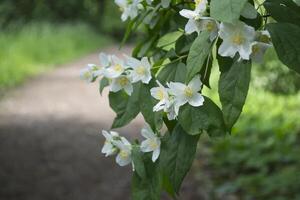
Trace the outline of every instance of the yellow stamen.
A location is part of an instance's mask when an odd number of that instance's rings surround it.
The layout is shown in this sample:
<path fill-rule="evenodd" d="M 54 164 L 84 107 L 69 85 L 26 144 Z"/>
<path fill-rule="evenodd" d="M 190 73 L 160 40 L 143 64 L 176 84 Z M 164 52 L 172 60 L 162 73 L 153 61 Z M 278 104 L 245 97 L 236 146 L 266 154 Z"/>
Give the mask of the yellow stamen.
<path fill-rule="evenodd" d="M 123 68 L 122 67 L 120 64 L 116 64 L 115 66 L 114 64 L 114 70 L 118 72 L 121 72 Z"/>
<path fill-rule="evenodd" d="M 158 146 L 155 140 L 151 140 L 149 144 L 149 145 L 152 149 L 156 149 Z"/>
<path fill-rule="evenodd" d="M 193 92 L 191 88 L 187 87 L 186 87 L 184 91 L 185 96 L 189 97 L 189 98 L 193 96 Z"/>
<path fill-rule="evenodd" d="M 122 159 L 126 159 L 128 156 L 129 155 L 128 152 L 121 150 L 120 152 L 120 156 Z"/>
<path fill-rule="evenodd" d="M 252 53 L 254 54 L 258 53 L 260 49 L 258 45 L 253 45 L 252 48 Z"/>
<path fill-rule="evenodd" d="M 157 91 L 157 95 L 159 100 L 162 100 L 164 97 L 164 93 L 161 89 Z"/>
<path fill-rule="evenodd" d="M 237 34 L 233 36 L 232 41 L 234 44 L 239 45 L 243 44 L 245 41 L 244 37 L 240 34 Z"/>
<path fill-rule="evenodd" d="M 266 43 L 270 43 L 270 38 L 266 35 L 261 35 L 259 39 L 260 42 Z"/>
<path fill-rule="evenodd" d="M 127 85 L 129 82 L 128 78 L 126 77 L 120 77 L 118 80 L 119 84 L 123 87 Z"/>
<path fill-rule="evenodd" d="M 204 0 L 195 0 L 196 7 Z"/>
<path fill-rule="evenodd" d="M 144 75 L 146 70 L 145 69 L 143 66 L 140 66 L 136 68 L 136 73 L 139 75 Z"/>
<path fill-rule="evenodd" d="M 213 22 L 209 21 L 210 22 L 207 22 L 206 26 L 206 30 L 210 32 L 214 30 L 215 28 L 215 24 Z"/>
<path fill-rule="evenodd" d="M 86 79 L 90 78 L 91 74 L 88 70 L 87 73 L 86 71 L 83 75 L 85 79 Z"/>

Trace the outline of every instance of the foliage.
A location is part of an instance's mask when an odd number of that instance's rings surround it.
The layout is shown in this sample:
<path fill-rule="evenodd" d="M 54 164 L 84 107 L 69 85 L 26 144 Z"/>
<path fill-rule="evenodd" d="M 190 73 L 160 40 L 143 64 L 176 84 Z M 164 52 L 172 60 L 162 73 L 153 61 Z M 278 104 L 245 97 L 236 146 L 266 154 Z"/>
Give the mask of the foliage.
<path fill-rule="evenodd" d="M 49 68 L 55 64 L 59 64 L 68 61 L 86 53 L 96 50 L 100 45 L 104 45 L 108 43 L 109 39 L 101 37 L 88 26 L 81 24 L 73 24 L 57 25 L 47 24 L 32 24 L 28 25 L 16 32 L 12 30 L 5 31 L 0 33 L 0 43 L 1 47 L 0 54 L 0 89 L 2 89 L 13 86 L 23 81 L 27 77 L 40 72 Z"/>
<path fill-rule="evenodd" d="M 198 146 L 198 152 L 193 169 L 199 184 L 199 188 L 208 197 L 214 199 L 229 199 L 233 198 L 244 199 L 278 199 L 282 200 L 295 199 L 299 198 L 299 193 L 300 183 L 296 177 L 300 166 L 299 157 L 300 126 L 299 122 L 300 102 L 300 94 L 285 96 L 263 91 L 264 89 L 253 87 L 253 81 L 249 91 L 249 96 L 244 107 L 243 112 L 232 131 L 232 136 L 216 140 L 212 140 L 207 137 L 202 137 Z M 210 90 L 209 95 L 212 99 L 217 99 L 217 92 Z M 213 79 L 217 78 L 217 74 L 213 72 Z M 253 71 L 257 70 L 256 65 Z"/>
<path fill-rule="evenodd" d="M 266 52 L 266 57 L 265 55 L 266 62 L 259 64 L 254 65 L 255 70 L 253 71 L 252 82 L 253 87 L 257 88 L 262 88 L 273 93 L 280 94 L 291 95 L 296 93 L 300 91 L 300 75 L 295 73 L 287 68 L 280 62 L 278 62 L 278 59 L 274 50 L 270 48 L 270 50 Z"/>
<path fill-rule="evenodd" d="M 82 22 L 91 25 L 96 30 L 112 33 L 123 32 L 125 28 L 125 24 L 120 21 L 117 7 L 112 0 L 82 0 L 78 1 L 70 0 L 59 1 L 43 0 L 2 0 L 0 3 L 0 27 L 5 28 L 13 26 L 19 26 L 25 24 L 34 22 L 63 23 L 63 24 L 67 23 Z"/>
<path fill-rule="evenodd" d="M 205 133 L 212 137 L 225 137 L 236 130 L 234 126 L 242 112 L 248 93 L 251 77 L 252 63 L 263 61 L 264 52 L 274 45 L 279 60 L 296 73 L 300 73 L 299 47 L 300 35 L 299 16 L 300 18 L 299 6 L 291 0 L 267 0 L 263 4 L 249 0 L 213 0 L 209 1 L 201 0 L 190 1 L 174 0 L 115 0 L 122 12 L 121 19 L 129 21 L 122 44 L 127 40 L 131 33 L 142 27 L 145 31 L 144 37 L 134 48 L 132 57 L 126 56 L 122 59 L 114 55 L 99 54 L 101 58 L 100 65 L 96 64 L 89 66 L 81 71 L 81 77 L 89 82 L 93 82 L 100 78 L 108 79 L 110 105 L 117 115 L 112 125 L 112 129 L 124 126 L 131 122 L 140 112 L 148 124 L 140 132 L 146 140 L 132 144 L 123 137 L 112 131 L 108 134 L 104 131 L 106 141 L 102 151 L 107 155 L 117 154 L 116 161 L 120 166 L 132 164 L 134 172 L 133 178 L 132 195 L 134 199 L 141 200 L 149 199 L 154 200 L 159 199 L 161 190 L 165 190 L 174 198 L 179 193 L 181 184 L 185 175 L 189 171 L 200 134 Z M 211 71 L 214 70 L 214 63 L 218 63 L 220 75 L 218 82 L 218 92 L 219 102 L 209 97 L 202 95 L 210 86 Z M 168 129 L 166 133 L 161 132 L 162 120 Z M 136 146 L 144 153 L 137 156 Z M 152 162 L 148 156 L 152 152 Z M 292 17 L 287 17 L 290 13 Z"/>

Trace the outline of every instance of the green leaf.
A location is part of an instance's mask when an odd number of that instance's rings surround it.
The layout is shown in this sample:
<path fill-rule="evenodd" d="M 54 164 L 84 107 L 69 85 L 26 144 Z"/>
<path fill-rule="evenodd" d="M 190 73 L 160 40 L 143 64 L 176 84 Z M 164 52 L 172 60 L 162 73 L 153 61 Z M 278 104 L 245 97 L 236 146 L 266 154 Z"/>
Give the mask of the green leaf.
<path fill-rule="evenodd" d="M 177 40 L 183 33 L 179 31 L 175 31 L 175 32 L 168 33 L 160 38 L 158 41 L 157 47 L 161 48 L 167 51 L 168 51 L 173 48 L 175 48 L 175 43 Z"/>
<path fill-rule="evenodd" d="M 200 134 L 204 129 L 211 136 L 222 136 L 226 134 L 226 128 L 222 112 L 220 109 L 213 101 L 206 97 L 203 98 L 205 98 L 204 105 L 199 107 L 194 107 L 188 104 L 185 105 L 180 108 L 178 119 L 180 124 L 187 133 L 191 135 L 196 135 Z"/>
<path fill-rule="evenodd" d="M 267 25 L 267 28 L 271 35 L 272 41 L 276 51 L 279 59 L 286 65 L 291 69 L 297 72 L 298 73 L 300 73 L 300 27 L 292 24 L 284 23 L 273 23 Z"/>
<path fill-rule="evenodd" d="M 179 62 L 174 62 L 176 63 L 171 63 L 167 65 L 159 71 L 157 78 L 161 83 L 164 83 L 172 81 L 179 82 L 184 82 L 186 75 L 186 67 L 183 63 Z"/>
<path fill-rule="evenodd" d="M 299 6 L 294 2 L 291 0 L 268 0 L 264 2 L 264 6 L 268 13 L 272 14 L 271 15 L 276 21 L 286 23 L 291 23 L 300 26 L 300 6 Z"/>
<path fill-rule="evenodd" d="M 221 73 L 219 83 L 219 95 L 222 106 L 222 109 L 224 116 L 225 123 L 229 131 L 231 129 L 239 117 L 242 111 L 248 92 L 251 75 L 251 61 L 235 61 L 232 65 L 228 71 Z"/>
<path fill-rule="evenodd" d="M 237 21 L 240 17 L 240 15 L 245 5 L 248 0 L 211 0 L 210 7 L 210 13 L 211 17 L 222 22 L 233 23 Z"/>
<path fill-rule="evenodd" d="M 145 121 L 150 125 L 153 130 L 158 130 L 161 128 L 163 121 L 162 122 L 162 117 L 163 113 L 161 112 L 153 112 L 153 107 L 156 105 L 157 101 L 151 96 L 150 89 L 154 87 L 157 87 L 154 79 L 148 84 L 141 84 L 140 93 L 140 97 L 139 104 L 141 112 L 144 117 Z"/>
<path fill-rule="evenodd" d="M 109 85 L 109 80 L 107 78 L 103 77 L 101 80 L 100 82 L 99 80 L 99 91 L 102 96 L 102 93 L 105 87 Z"/>
<path fill-rule="evenodd" d="M 206 59 L 210 53 L 212 47 L 212 43 L 209 38 L 210 38 L 210 36 L 209 32 L 204 31 L 198 36 L 192 45 L 187 59 L 187 78 L 186 82 L 189 82 L 196 74 L 200 72 L 202 68 L 205 63 Z"/>
<path fill-rule="evenodd" d="M 186 175 L 190 169 L 192 165 L 197 147 L 197 143 L 199 139 L 199 135 L 193 136 L 187 134 L 182 128 L 178 123 L 171 135 L 166 137 L 166 140 L 162 143 L 161 158 L 160 157 L 162 170 L 166 177 L 168 177 L 169 181 L 165 181 L 171 183 L 176 192 L 178 193 L 181 185 Z M 172 187 L 169 186 L 171 192 L 172 194 Z"/>
<path fill-rule="evenodd" d="M 126 125 L 136 117 L 140 111 L 139 103 L 139 99 L 140 83 L 137 83 L 133 85 L 134 89 L 133 88 L 133 93 L 129 96 L 123 91 L 115 92 L 117 93 L 111 92 L 109 93 L 109 97 L 110 107 L 115 111 L 117 115 L 112 125 L 112 128 L 118 128 Z"/>
<path fill-rule="evenodd" d="M 178 55 L 184 54 L 189 52 L 190 48 L 192 44 L 195 40 L 197 36 L 197 34 L 195 33 L 187 35 L 182 35 L 176 42 L 175 46 L 175 50 Z"/>
<path fill-rule="evenodd" d="M 136 145 L 133 145 L 132 148 L 132 159 L 134 164 L 135 170 L 139 177 L 142 178 L 146 178 L 146 171 L 143 160 L 143 154 L 140 150 L 140 147 Z"/>
<path fill-rule="evenodd" d="M 212 56 L 208 56 L 207 61 L 206 59 L 205 64 L 202 68 L 200 72 L 201 78 L 201 82 L 206 86 L 209 88 L 210 88 L 210 79 L 211 71 L 213 64 L 213 58 Z"/>
<path fill-rule="evenodd" d="M 147 178 L 141 178 L 136 171 L 133 173 L 132 182 L 132 200 L 160 200 L 161 191 L 161 187 L 162 183 L 161 174 L 159 169 L 159 165 L 157 163 L 153 163 L 150 157 L 146 157 L 148 158 L 144 158 L 144 164 L 146 171 Z"/>

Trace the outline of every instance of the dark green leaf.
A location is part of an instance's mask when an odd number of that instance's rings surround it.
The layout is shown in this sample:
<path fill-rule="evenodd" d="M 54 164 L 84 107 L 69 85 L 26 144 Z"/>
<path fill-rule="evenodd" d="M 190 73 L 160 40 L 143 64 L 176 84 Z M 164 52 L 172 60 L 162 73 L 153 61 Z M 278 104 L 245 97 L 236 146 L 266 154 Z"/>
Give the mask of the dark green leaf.
<path fill-rule="evenodd" d="M 226 127 L 224 121 L 222 112 L 220 109 L 213 101 L 206 97 L 203 98 L 205 98 L 204 105 L 199 107 L 194 107 L 188 104 L 185 105 L 180 108 L 178 119 L 180 124 L 187 133 L 191 135 L 196 135 L 201 134 L 203 130 L 207 131 L 210 136 L 224 136 L 226 133 Z"/>
<path fill-rule="evenodd" d="M 146 176 L 146 171 L 143 160 L 143 154 L 140 150 L 140 147 L 136 145 L 133 145 L 132 148 L 132 159 L 134 164 L 135 170 L 138 176 L 141 178 L 145 179 L 147 175 Z"/>
<path fill-rule="evenodd" d="M 267 28 L 271 35 L 272 41 L 276 51 L 279 59 L 286 65 L 291 69 L 299 73 L 300 73 L 300 27 L 292 24 L 284 23 L 272 23 L 274 24 L 269 24 L 268 23 Z"/>
<path fill-rule="evenodd" d="M 201 70 L 200 72 L 201 78 L 202 83 L 208 87 L 209 89 L 210 87 L 210 79 L 211 71 L 213 64 L 213 60 L 212 56 L 209 56 L 205 62 L 205 64 Z"/>
<path fill-rule="evenodd" d="M 248 0 L 211 0 L 210 7 L 210 15 L 217 20 L 224 22 L 230 23 L 234 23 L 236 21 L 240 18 L 241 11 L 242 11 L 245 5 Z"/>
<path fill-rule="evenodd" d="M 231 129 L 237 120 L 241 113 L 248 93 L 249 86 L 251 74 L 251 61 L 235 61 L 228 71 L 221 73 L 219 84 L 219 92 L 220 100 L 222 104 L 222 110 L 224 115 L 225 123 L 228 129 L 231 130 Z"/>
<path fill-rule="evenodd" d="M 99 91 L 102 96 L 102 93 L 105 87 L 109 85 L 109 80 L 107 78 L 103 77 L 99 83 Z"/>
<path fill-rule="evenodd" d="M 193 136 L 187 134 L 182 128 L 178 123 L 171 135 L 166 137 L 166 141 L 163 142 L 161 156 L 160 161 L 161 159 L 161 164 L 163 173 L 168 177 L 170 182 L 177 193 L 178 193 L 183 180 L 187 173 L 190 169 L 194 158 L 197 146 L 197 143 L 199 139 L 199 135 Z M 172 186 L 171 189 L 172 191 Z"/>
<path fill-rule="evenodd" d="M 141 178 L 136 171 L 133 173 L 132 182 L 132 199 L 135 200 L 160 200 L 161 189 L 162 179 L 161 181 L 161 176 L 159 168 L 159 166 L 157 163 L 153 163 L 150 157 L 148 157 L 144 160 L 144 164 L 146 171 L 147 177 L 145 178 Z"/>
<path fill-rule="evenodd" d="M 271 15 L 276 21 L 281 22 L 288 23 L 292 23 L 297 25 L 300 26 L 300 6 L 299 6 L 294 2 L 291 0 L 268 0 L 264 2 L 264 7 L 266 8 L 267 12 L 271 14 Z"/>
<path fill-rule="evenodd" d="M 180 82 L 184 82 L 186 75 L 186 67 L 183 63 L 179 62 L 174 62 L 176 63 L 171 63 L 167 65 L 159 71 L 157 78 L 161 83 L 164 83 L 172 81 Z"/>
<path fill-rule="evenodd" d="M 112 128 L 118 128 L 126 125 L 137 116 L 140 110 L 139 103 L 139 99 L 140 83 L 135 83 L 134 86 L 133 93 L 129 97 L 124 91 L 120 91 L 116 93 L 111 92 L 109 93 L 109 97 L 110 107 L 115 111 L 117 115 L 113 123 Z"/>
<path fill-rule="evenodd" d="M 191 46 L 195 39 L 196 39 L 197 35 L 196 33 L 188 35 L 183 35 L 176 41 L 175 50 L 178 55 L 180 55 L 184 53 L 187 53 L 190 49 Z"/>
<path fill-rule="evenodd" d="M 210 36 L 209 32 L 202 32 L 196 39 L 192 45 L 187 59 L 187 78 L 186 82 L 189 82 L 196 74 L 200 72 L 202 68 L 205 63 L 207 57 L 210 53 L 211 51 L 212 43 L 210 40 Z"/>
<path fill-rule="evenodd" d="M 175 48 L 175 43 L 176 41 L 183 33 L 179 31 L 174 31 L 176 32 L 172 32 L 165 35 L 161 37 L 158 41 L 157 47 L 164 49 L 164 50 L 169 51 L 171 48 Z"/>
<path fill-rule="evenodd" d="M 140 93 L 140 97 L 139 104 L 141 112 L 144 117 L 145 121 L 151 126 L 153 130 L 159 130 L 161 127 L 163 122 L 162 119 L 162 112 L 153 112 L 153 107 L 156 105 L 157 101 L 151 96 L 150 89 L 154 87 L 157 87 L 154 79 L 148 84 L 141 84 Z"/>

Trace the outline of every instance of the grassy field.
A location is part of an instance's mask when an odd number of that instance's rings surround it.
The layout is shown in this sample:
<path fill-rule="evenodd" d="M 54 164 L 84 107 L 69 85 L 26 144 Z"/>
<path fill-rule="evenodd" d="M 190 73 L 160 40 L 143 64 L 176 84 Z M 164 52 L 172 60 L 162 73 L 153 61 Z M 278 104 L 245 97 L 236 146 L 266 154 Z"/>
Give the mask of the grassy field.
<path fill-rule="evenodd" d="M 0 91 L 19 84 L 28 77 L 35 75 L 51 68 L 57 64 L 61 64 L 100 48 L 111 43 L 111 39 L 100 35 L 86 25 L 82 24 L 77 24 L 55 25 L 45 23 L 43 24 L 33 24 L 25 26 L 22 29 L 6 31 L 0 33 Z"/>

